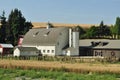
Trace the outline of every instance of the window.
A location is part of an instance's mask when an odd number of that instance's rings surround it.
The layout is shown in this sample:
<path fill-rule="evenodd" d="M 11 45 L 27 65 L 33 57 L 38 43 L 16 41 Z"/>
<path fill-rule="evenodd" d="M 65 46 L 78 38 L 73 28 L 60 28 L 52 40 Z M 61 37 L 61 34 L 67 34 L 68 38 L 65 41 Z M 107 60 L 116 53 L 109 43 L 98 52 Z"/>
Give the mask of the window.
<path fill-rule="evenodd" d="M 47 50 L 47 53 L 51 52 L 49 51 L 51 50 Z"/>
<path fill-rule="evenodd" d="M 54 53 L 54 50 L 52 50 L 52 53 Z"/>
<path fill-rule="evenodd" d="M 45 50 L 42 51 L 45 53 Z"/>

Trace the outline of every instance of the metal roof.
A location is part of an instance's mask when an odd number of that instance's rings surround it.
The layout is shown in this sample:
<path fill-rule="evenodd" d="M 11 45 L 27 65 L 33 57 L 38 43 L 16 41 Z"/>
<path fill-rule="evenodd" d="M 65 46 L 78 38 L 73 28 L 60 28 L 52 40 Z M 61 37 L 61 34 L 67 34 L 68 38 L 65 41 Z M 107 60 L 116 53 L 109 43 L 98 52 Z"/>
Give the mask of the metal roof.
<path fill-rule="evenodd" d="M 21 51 L 37 51 L 39 50 L 35 47 L 16 47 Z"/>
<path fill-rule="evenodd" d="M 4 48 L 13 48 L 13 45 L 11 44 L 6 44 L 0 43 L 0 46 Z"/>
<path fill-rule="evenodd" d="M 79 42 L 79 46 L 82 47 L 88 47 L 96 49 L 120 49 L 120 40 L 116 40 L 102 39 L 87 39 L 85 40 L 80 40 Z M 105 45 L 100 45 L 92 46 L 92 42 L 104 42 L 102 43 L 107 42 L 107 44 Z"/>
<path fill-rule="evenodd" d="M 56 45 L 58 38 L 62 33 L 62 31 L 66 30 L 64 29 L 69 29 L 67 28 L 48 28 L 50 29 L 43 28 L 45 29 L 41 28 L 43 29 L 39 28 L 37 29 L 32 29 L 28 31 L 24 37 L 22 45 L 25 46 L 23 45 L 27 45 L 32 46 L 30 45 L 35 46 L 40 46 L 38 45 L 48 46 L 52 46 Z"/>

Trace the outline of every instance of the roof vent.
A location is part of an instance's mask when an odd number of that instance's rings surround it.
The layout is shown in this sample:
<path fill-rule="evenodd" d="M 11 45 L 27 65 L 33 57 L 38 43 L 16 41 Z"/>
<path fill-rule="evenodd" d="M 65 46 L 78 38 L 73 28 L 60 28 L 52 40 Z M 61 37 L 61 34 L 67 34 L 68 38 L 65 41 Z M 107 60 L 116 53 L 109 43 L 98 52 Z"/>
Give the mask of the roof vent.
<path fill-rule="evenodd" d="M 34 32 L 33 36 L 34 38 L 37 34 L 38 36 L 39 31 L 35 33 Z"/>
<path fill-rule="evenodd" d="M 44 34 L 44 36 L 48 36 L 50 32 L 49 30 L 48 32 Z"/>

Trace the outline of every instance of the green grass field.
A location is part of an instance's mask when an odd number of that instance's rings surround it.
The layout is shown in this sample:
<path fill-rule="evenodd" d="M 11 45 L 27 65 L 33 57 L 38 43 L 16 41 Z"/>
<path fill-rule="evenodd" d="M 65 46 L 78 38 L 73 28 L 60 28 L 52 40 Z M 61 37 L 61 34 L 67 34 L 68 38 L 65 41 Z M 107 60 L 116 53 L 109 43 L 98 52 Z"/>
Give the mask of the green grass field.
<path fill-rule="evenodd" d="M 44 70 L 32 70 L 34 69 L 30 70 L 14 69 L 4 69 L 0 68 L 0 80 L 118 80 L 120 79 L 116 79 L 120 77 L 119 75 L 111 74 L 98 74 L 94 73 L 84 74 L 76 73 L 68 72 L 60 71 Z"/>

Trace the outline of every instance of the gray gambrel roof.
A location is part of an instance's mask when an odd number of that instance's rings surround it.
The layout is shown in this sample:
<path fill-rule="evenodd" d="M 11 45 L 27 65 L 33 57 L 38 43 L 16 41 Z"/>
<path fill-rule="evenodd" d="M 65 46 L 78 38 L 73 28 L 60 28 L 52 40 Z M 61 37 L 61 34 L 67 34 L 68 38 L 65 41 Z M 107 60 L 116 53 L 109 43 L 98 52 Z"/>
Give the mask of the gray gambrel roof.
<path fill-rule="evenodd" d="M 41 45 L 46 46 L 54 46 L 57 42 L 57 38 L 58 40 L 59 35 L 62 35 L 62 31 L 66 29 L 69 29 L 67 28 L 48 28 L 50 29 L 42 28 L 43 29 L 39 28 L 37 29 L 32 29 L 28 31 L 24 37 L 22 45 L 37 46 L 43 46 Z"/>
<path fill-rule="evenodd" d="M 87 40 L 80 40 L 79 43 L 80 48 L 81 47 L 85 47 L 97 49 L 120 49 L 120 40 L 115 40 L 101 39 L 89 39 Z M 102 46 L 103 45 L 100 45 L 92 46 L 92 42 L 105 43 L 106 43 L 106 44 Z"/>

